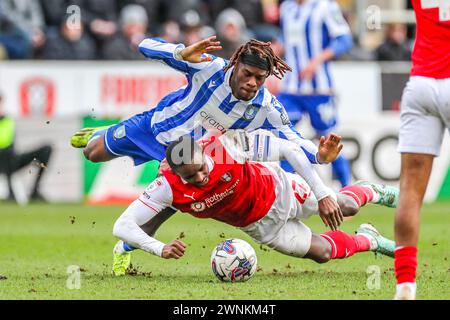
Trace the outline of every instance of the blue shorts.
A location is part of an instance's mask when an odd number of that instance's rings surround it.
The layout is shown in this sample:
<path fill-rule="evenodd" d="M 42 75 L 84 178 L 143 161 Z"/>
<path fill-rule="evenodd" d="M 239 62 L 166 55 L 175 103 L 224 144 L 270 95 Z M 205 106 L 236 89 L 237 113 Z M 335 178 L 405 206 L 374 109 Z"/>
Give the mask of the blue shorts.
<path fill-rule="evenodd" d="M 320 134 L 327 134 L 336 126 L 337 120 L 337 111 L 333 96 L 327 95 L 298 95 L 283 93 L 278 95 L 278 99 L 285 108 L 292 123 L 297 123 L 301 118 L 303 113 L 308 113 L 309 115 L 312 127 Z"/>
<path fill-rule="evenodd" d="M 136 115 L 109 128 L 108 128 L 104 138 L 105 146 L 107 151 L 114 156 L 127 156 L 132 157 L 136 166 L 149 161 L 154 160 L 160 161 L 164 159 L 166 147 L 157 141 L 151 129 L 151 118 L 153 114 L 153 110 L 152 110 Z"/>

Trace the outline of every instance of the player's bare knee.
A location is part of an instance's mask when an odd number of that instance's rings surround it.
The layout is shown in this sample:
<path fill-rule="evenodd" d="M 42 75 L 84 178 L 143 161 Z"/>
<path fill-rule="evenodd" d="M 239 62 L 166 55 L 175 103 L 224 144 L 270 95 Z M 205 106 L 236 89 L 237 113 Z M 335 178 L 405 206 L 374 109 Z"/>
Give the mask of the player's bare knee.
<path fill-rule="evenodd" d="M 331 261 L 331 248 L 329 251 L 328 248 L 324 248 L 320 254 L 318 255 L 314 261 L 321 264 L 328 262 L 330 259 Z"/>

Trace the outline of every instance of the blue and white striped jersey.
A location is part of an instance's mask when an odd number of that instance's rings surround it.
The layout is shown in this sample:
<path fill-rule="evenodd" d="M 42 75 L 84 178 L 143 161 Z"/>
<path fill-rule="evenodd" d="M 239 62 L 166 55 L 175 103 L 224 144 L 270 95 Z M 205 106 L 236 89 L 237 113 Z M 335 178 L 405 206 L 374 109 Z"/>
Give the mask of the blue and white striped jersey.
<path fill-rule="evenodd" d="M 291 67 L 293 71 L 285 76 L 282 83 L 282 91 L 287 93 L 296 94 L 333 94 L 333 85 L 329 70 L 328 61 L 318 67 L 315 76 L 311 79 L 300 80 L 299 75 L 302 69 L 308 65 L 311 59 L 330 46 L 331 41 L 341 36 L 351 36 L 350 28 L 343 17 L 338 4 L 333 0 L 306 0 L 300 4 L 294 0 L 287 0 L 281 4 L 280 11 L 280 17 L 282 33 L 280 38 L 285 50 L 285 60 Z"/>
<path fill-rule="evenodd" d="M 150 59 L 158 60 L 185 74 L 188 81 L 187 85 L 169 94 L 160 101 L 156 107 L 151 120 L 151 129 L 157 141 L 166 146 L 183 135 L 189 134 L 198 139 L 212 131 L 224 133 L 228 129 L 245 129 L 250 131 L 261 128 L 271 130 L 280 137 L 296 142 L 303 149 L 309 160 L 313 163 L 317 163 L 316 154 L 318 150 L 316 145 L 309 140 L 303 139 L 291 124 L 284 108 L 278 100 L 263 86 L 252 100 L 248 101 L 239 100 L 233 96 L 229 82 L 233 69 L 224 72 L 224 67 L 230 62 L 212 55 L 213 61 L 198 63 L 191 63 L 175 59 L 174 52 L 177 47 L 184 46 L 164 42 L 159 39 L 145 39 L 139 46 L 140 52 Z"/>

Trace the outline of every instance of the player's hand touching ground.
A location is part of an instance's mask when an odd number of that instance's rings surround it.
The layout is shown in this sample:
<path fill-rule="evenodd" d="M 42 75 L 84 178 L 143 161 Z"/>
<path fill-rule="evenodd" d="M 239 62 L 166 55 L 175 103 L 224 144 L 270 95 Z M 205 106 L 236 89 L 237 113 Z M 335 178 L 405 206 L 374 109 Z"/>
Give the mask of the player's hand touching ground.
<path fill-rule="evenodd" d="M 343 147 L 341 143 L 342 137 L 332 133 L 326 138 L 323 136 L 320 138 L 319 149 L 317 158 L 320 163 L 328 163 L 334 161 L 338 156 Z"/>
<path fill-rule="evenodd" d="M 184 254 L 185 253 L 186 245 L 181 241 L 177 240 L 173 240 L 173 241 L 163 247 L 162 256 L 162 257 L 166 259 L 170 259 L 172 258 L 177 259 L 181 258 Z"/>
<path fill-rule="evenodd" d="M 331 196 L 327 196 L 318 202 L 319 211 L 319 215 L 326 226 L 329 226 L 331 230 L 336 231 L 343 221 L 343 214 L 338 204 Z"/>
<path fill-rule="evenodd" d="M 215 41 L 216 35 L 211 37 L 195 43 L 187 47 L 180 51 L 180 54 L 184 61 L 193 63 L 197 63 L 210 61 L 213 59 L 209 56 L 201 56 L 205 53 L 208 53 L 212 51 L 221 50 L 220 41 Z"/>

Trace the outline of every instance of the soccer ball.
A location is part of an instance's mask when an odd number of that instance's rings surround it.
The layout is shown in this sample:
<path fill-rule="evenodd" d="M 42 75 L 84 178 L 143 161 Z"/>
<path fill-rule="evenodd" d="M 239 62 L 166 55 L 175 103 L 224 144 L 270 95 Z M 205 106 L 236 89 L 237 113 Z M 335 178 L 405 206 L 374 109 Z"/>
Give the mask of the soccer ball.
<path fill-rule="evenodd" d="M 211 257 L 211 264 L 212 270 L 218 279 L 225 282 L 242 282 L 248 280 L 255 273 L 257 266 L 257 256 L 252 246 L 244 240 L 238 239 L 228 239 L 221 242 L 213 251 Z"/>

